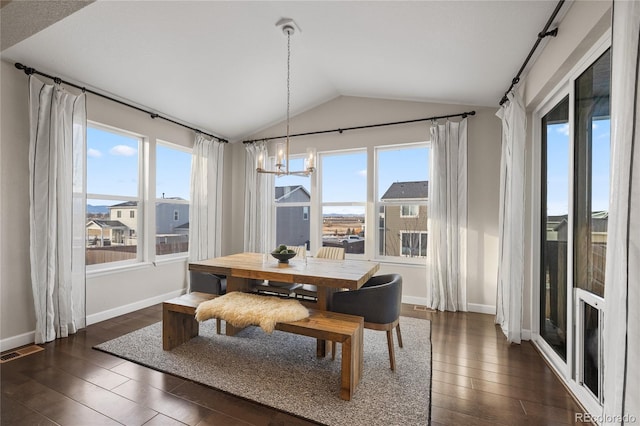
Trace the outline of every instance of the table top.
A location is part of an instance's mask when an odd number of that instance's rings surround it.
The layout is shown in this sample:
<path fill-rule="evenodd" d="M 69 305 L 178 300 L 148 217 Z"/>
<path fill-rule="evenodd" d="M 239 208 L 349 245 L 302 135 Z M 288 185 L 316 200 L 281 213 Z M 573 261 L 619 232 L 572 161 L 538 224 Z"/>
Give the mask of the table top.
<path fill-rule="evenodd" d="M 311 284 L 319 286 L 354 290 L 359 288 L 379 270 L 380 264 L 376 262 L 353 260 L 339 260 L 308 257 L 305 262 L 304 258 L 295 257 L 287 263 L 278 263 L 277 259 L 269 255 L 265 257 L 262 253 L 252 253 L 246 252 L 189 263 L 189 270 L 199 272 L 207 272 L 242 278 L 266 280 L 273 280 L 282 282 Z"/>

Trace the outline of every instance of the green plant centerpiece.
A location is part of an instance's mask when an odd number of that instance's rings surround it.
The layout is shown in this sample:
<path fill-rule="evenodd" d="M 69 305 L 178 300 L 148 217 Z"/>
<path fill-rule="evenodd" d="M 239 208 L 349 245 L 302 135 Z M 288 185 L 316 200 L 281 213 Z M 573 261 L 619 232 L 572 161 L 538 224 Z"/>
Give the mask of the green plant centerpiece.
<path fill-rule="evenodd" d="M 280 244 L 276 249 L 271 252 L 271 254 L 274 258 L 278 259 L 279 263 L 288 263 L 289 259 L 290 259 L 296 256 L 296 252 L 294 250 L 288 249 L 286 245 Z"/>

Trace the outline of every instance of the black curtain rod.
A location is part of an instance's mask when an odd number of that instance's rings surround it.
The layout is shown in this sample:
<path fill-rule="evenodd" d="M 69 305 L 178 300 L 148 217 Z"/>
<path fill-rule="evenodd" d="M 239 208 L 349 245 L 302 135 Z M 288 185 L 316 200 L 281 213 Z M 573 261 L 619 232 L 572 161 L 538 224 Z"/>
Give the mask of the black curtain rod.
<path fill-rule="evenodd" d="M 566 0 L 560 0 L 552 14 L 549 18 L 541 32 L 537 34 L 537 39 L 517 74 L 513 79 L 509 88 L 503 96 L 499 104 L 501 106 L 508 100 L 507 96 L 518 82 L 520 81 L 520 77 L 532 56 L 542 40 L 548 36 L 556 37 L 558 32 L 558 28 L 549 31 L 549 28 L 553 22 L 564 3 Z"/>
<path fill-rule="evenodd" d="M 149 115 L 153 119 L 158 118 L 170 122 L 174 124 L 191 130 L 198 133 L 208 136 L 217 140 L 222 143 L 228 143 L 227 140 L 203 131 L 189 126 L 158 114 L 127 103 L 122 101 L 100 93 L 61 79 L 61 78 L 49 75 L 30 67 L 28 67 L 20 63 L 15 63 L 15 67 L 20 70 L 23 70 L 26 75 L 37 74 L 53 80 L 57 84 L 63 84 L 74 87 L 81 90 L 92 94 L 142 112 Z"/>
<path fill-rule="evenodd" d="M 460 116 L 464 118 L 475 115 L 476 111 L 469 111 L 469 112 L 447 115 L 430 117 L 410 120 L 375 124 L 350 127 L 327 130 L 307 132 L 289 135 L 290 138 L 293 137 L 321 134 L 337 132 L 341 134 L 345 131 L 379 127 L 386 126 L 404 124 L 425 121 L 435 120 L 456 117 Z M 277 139 L 282 139 L 288 137 L 285 135 L 281 136 L 269 137 L 242 141 L 246 144 Z"/>

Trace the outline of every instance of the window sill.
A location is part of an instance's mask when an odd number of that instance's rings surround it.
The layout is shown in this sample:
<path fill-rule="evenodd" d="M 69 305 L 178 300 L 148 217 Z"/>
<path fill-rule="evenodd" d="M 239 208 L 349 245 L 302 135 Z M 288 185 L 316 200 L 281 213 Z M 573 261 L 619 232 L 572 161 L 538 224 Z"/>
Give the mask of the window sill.
<path fill-rule="evenodd" d="M 102 267 L 98 269 L 86 269 L 85 274 L 87 278 L 97 277 L 115 274 L 125 272 L 149 268 L 149 267 L 154 266 L 152 262 L 136 262 L 138 263 L 119 265 L 114 265 Z"/>
<path fill-rule="evenodd" d="M 160 256 L 156 257 L 156 261 L 152 263 L 156 266 L 163 264 L 175 263 L 180 262 L 188 262 L 188 255 L 186 254 L 178 254 L 174 255 L 168 255 Z"/>
<path fill-rule="evenodd" d="M 397 265 L 405 267 L 422 268 L 426 268 L 426 260 L 420 261 L 405 261 L 398 259 L 398 260 L 386 258 L 378 258 L 372 260 L 382 264 L 389 265 Z"/>

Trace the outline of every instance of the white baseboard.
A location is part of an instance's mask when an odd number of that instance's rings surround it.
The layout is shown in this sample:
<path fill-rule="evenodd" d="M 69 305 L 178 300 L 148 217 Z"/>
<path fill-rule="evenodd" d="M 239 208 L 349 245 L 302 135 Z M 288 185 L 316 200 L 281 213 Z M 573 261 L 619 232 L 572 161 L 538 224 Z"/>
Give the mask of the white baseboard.
<path fill-rule="evenodd" d="M 468 311 L 471 312 L 487 314 L 495 315 L 496 313 L 496 307 L 493 305 L 487 305 L 471 303 L 468 303 L 467 306 Z"/>
<path fill-rule="evenodd" d="M 157 304 L 174 297 L 184 294 L 186 289 L 179 289 L 171 292 L 156 296 L 112 309 L 87 316 L 85 324 L 89 325 L 132 312 Z M 5 351 L 34 343 L 35 339 L 35 330 L 30 332 L 25 333 L 0 340 L 0 351 Z"/>
<path fill-rule="evenodd" d="M 179 296 L 185 293 L 186 289 L 181 289 L 142 300 L 126 305 L 121 306 L 87 316 L 87 325 L 90 325 L 132 312 L 160 303 L 171 298 Z"/>
<path fill-rule="evenodd" d="M 481 304 L 467 303 L 467 311 L 471 312 L 495 315 L 496 311 L 496 307 L 492 305 L 485 305 Z M 427 306 L 427 298 L 423 297 L 407 296 L 402 296 L 402 303 L 418 305 Z"/>
<path fill-rule="evenodd" d="M 424 297 L 404 296 L 402 298 L 402 303 L 418 305 L 423 306 L 427 306 L 427 299 Z"/>
<path fill-rule="evenodd" d="M 29 332 L 3 339 L 0 340 L 0 351 L 4 352 L 5 351 L 9 350 L 34 343 L 35 339 L 35 330 L 30 332 Z"/>

